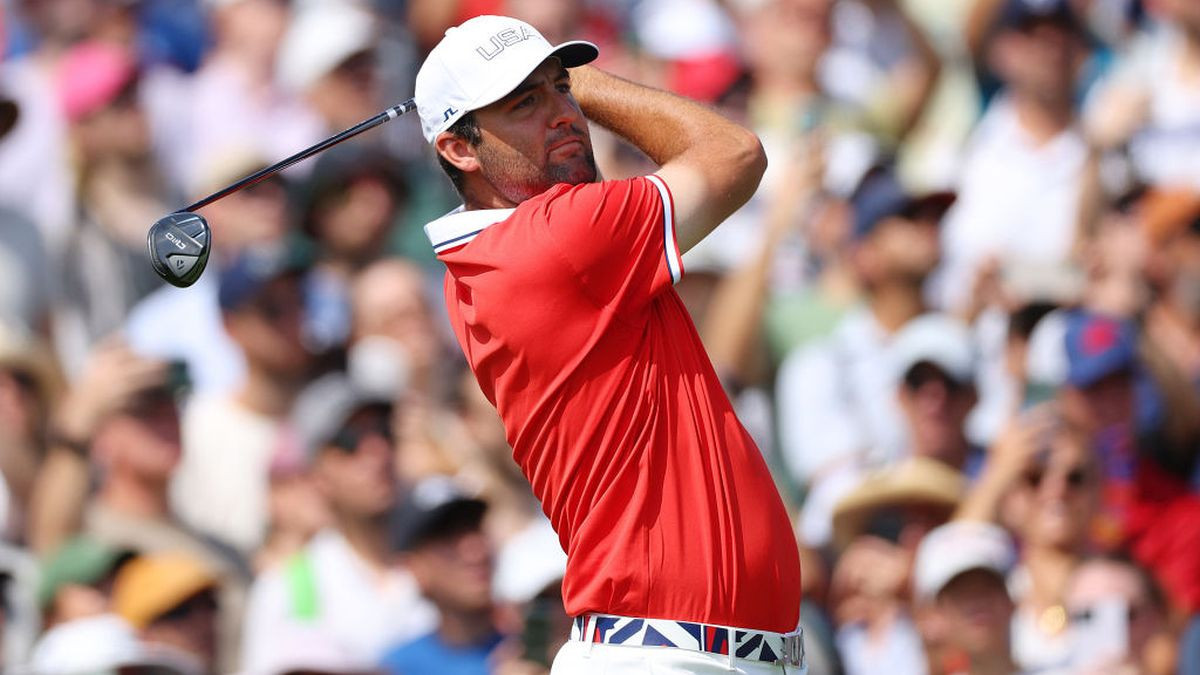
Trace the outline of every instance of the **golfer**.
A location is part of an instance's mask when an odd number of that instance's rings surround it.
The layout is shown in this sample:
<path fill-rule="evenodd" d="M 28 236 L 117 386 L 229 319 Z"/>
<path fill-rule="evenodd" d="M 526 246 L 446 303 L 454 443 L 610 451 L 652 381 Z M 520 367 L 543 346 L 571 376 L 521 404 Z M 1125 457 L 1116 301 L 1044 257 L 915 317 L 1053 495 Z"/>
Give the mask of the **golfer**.
<path fill-rule="evenodd" d="M 575 618 L 573 635 L 554 660 L 553 673 L 801 673 L 802 643 L 799 633 L 800 565 L 790 520 L 760 452 L 735 416 L 674 285 L 683 275 L 680 254 L 695 245 L 753 194 L 767 163 L 754 134 L 692 101 L 626 81 L 586 65 L 599 55 L 594 44 L 576 41 L 552 46 L 532 27 L 515 19 L 484 15 L 449 30 L 418 71 L 415 94 L 424 134 L 463 199 L 463 207 L 425 226 L 426 232 L 447 271 L 443 290 L 454 333 L 479 383 L 504 420 L 508 441 L 569 556 L 562 590 L 566 609 Z M 593 160 L 588 119 L 630 141 L 662 168 L 652 175 L 624 180 L 601 180 Z"/>

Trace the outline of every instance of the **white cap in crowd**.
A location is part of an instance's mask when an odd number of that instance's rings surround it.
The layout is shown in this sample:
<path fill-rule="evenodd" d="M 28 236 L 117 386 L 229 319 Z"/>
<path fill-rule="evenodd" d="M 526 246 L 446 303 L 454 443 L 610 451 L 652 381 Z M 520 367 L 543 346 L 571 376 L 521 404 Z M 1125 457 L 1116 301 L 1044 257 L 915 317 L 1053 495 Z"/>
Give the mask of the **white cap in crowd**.
<path fill-rule="evenodd" d="M 297 11 L 280 46 L 278 61 L 279 82 L 294 92 L 303 92 L 354 55 L 371 50 L 375 46 L 376 28 L 374 18 L 368 11 L 353 3 L 343 2 L 312 3 Z"/>
<path fill-rule="evenodd" d="M 514 18 L 485 15 L 476 17 L 446 31 L 445 36 L 430 53 L 417 74 L 415 84 L 415 98 L 425 138 L 431 143 L 466 113 L 491 104 L 509 94 L 548 57 L 555 56 L 568 68 L 587 64 L 598 56 L 598 47 L 587 41 L 570 41 L 553 46 L 533 26 Z"/>
<path fill-rule="evenodd" d="M 562 579 L 566 572 L 567 557 L 556 534 L 548 520 L 540 518 L 510 539 L 499 552 L 494 578 L 494 593 L 499 601 L 518 604 L 530 601 L 550 585 Z"/>
<path fill-rule="evenodd" d="M 965 384 L 972 383 L 975 377 L 976 355 L 970 334 L 966 325 L 954 317 L 939 313 L 928 313 L 912 319 L 902 327 L 892 342 L 891 351 L 897 381 L 901 380 L 912 367 L 922 362 L 931 363 L 955 381 Z"/>
<path fill-rule="evenodd" d="M 928 600 L 933 598 L 956 577 L 971 570 L 980 569 L 991 571 L 1004 578 L 1013 567 L 1015 560 L 1015 550 L 1011 538 L 1003 528 L 991 523 L 975 521 L 953 521 L 932 530 L 925 536 L 917 550 L 913 574 L 914 591 L 918 600 Z"/>

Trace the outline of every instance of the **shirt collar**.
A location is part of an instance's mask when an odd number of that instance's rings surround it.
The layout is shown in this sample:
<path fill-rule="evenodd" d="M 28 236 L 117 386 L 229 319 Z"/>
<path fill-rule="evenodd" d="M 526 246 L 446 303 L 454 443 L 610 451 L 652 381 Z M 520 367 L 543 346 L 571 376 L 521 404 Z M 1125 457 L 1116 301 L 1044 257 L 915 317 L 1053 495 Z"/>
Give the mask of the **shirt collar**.
<path fill-rule="evenodd" d="M 424 230 L 436 253 L 465 244 L 489 226 L 507 219 L 515 209 L 500 209 L 466 210 L 463 204 L 449 213 L 425 225 Z"/>

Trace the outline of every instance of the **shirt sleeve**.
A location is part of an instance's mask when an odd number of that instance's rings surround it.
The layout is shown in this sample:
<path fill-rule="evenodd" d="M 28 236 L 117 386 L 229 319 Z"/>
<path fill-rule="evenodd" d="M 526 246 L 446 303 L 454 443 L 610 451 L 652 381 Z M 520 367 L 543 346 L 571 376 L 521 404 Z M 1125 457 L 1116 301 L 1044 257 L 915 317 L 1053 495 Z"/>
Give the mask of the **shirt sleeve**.
<path fill-rule="evenodd" d="M 676 238 L 672 199 L 668 186 L 657 176 L 650 176 L 572 186 L 547 201 L 544 221 L 549 229 L 548 237 L 572 270 L 585 293 L 602 305 L 640 306 L 681 278 L 683 270 Z"/>

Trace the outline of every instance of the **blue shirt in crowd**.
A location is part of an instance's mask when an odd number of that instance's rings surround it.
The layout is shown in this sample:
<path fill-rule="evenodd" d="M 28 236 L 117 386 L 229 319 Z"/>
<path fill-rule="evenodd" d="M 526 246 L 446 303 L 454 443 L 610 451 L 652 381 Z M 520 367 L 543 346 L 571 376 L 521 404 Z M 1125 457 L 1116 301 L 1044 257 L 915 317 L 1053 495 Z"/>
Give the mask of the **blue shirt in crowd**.
<path fill-rule="evenodd" d="M 478 644 L 467 646 L 452 646 L 444 643 L 436 631 L 394 648 L 385 655 L 381 665 L 384 671 L 392 675 L 487 675 L 491 672 L 489 657 L 502 640 L 502 635 L 495 634 Z"/>

